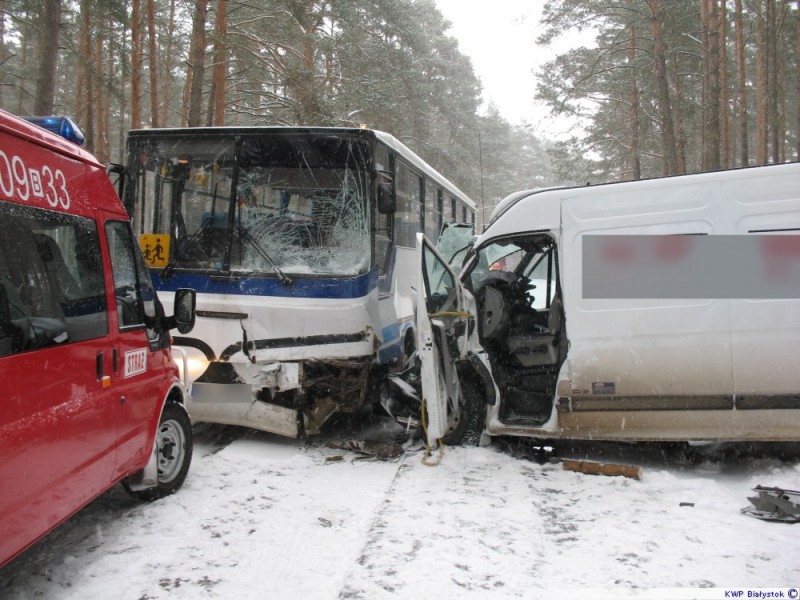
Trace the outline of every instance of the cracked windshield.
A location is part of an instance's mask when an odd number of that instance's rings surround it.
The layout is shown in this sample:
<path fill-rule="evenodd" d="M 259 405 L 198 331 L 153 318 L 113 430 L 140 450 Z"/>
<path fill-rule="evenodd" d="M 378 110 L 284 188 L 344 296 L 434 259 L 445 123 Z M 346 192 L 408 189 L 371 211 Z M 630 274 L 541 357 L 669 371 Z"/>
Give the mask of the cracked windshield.
<path fill-rule="evenodd" d="M 140 187 L 147 196 L 146 203 L 139 197 L 134 219 L 139 219 L 143 230 L 172 235 L 169 266 L 197 270 L 336 275 L 356 275 L 368 271 L 370 254 L 368 198 L 368 146 L 358 140 L 336 137 L 316 137 L 263 136 L 256 139 L 244 139 L 237 145 L 231 140 L 163 138 L 138 149 Z M 167 249 L 157 245 L 143 250 L 157 259 L 166 258 Z M 144 206 L 153 206 L 152 212 L 145 214 Z"/>

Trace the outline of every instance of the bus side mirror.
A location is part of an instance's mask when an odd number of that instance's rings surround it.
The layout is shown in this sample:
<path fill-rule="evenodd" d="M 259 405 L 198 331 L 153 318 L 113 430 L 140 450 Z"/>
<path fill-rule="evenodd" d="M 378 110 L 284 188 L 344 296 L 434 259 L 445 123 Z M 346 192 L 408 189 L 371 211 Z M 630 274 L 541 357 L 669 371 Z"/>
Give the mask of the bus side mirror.
<path fill-rule="evenodd" d="M 176 291 L 174 302 L 174 311 L 173 316 L 169 321 L 170 329 L 175 328 L 182 334 L 189 333 L 193 328 L 195 323 L 196 309 L 196 293 L 194 289 L 181 288 Z"/>
<path fill-rule="evenodd" d="M 396 211 L 395 198 L 393 192 L 393 184 L 388 182 L 383 182 L 378 184 L 378 210 L 380 214 L 392 214 Z"/>
<path fill-rule="evenodd" d="M 112 163 L 108 163 L 106 166 L 106 174 L 112 184 L 116 190 L 118 195 L 122 199 L 124 199 L 125 173 L 125 169 L 123 165 Z"/>

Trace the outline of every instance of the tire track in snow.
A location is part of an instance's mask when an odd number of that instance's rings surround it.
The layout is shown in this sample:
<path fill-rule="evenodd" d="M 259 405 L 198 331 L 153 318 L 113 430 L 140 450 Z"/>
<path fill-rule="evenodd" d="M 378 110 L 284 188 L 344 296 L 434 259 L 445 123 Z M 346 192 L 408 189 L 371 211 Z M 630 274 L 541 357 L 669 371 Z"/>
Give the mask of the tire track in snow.
<path fill-rule="evenodd" d="M 496 594 L 504 598 L 527 597 L 538 576 L 538 563 L 547 549 L 541 545 L 545 523 L 532 501 L 529 481 L 535 470 L 530 465 L 485 448 L 450 448 L 439 466 L 430 468 L 419 463 L 420 454 L 407 456 L 375 517 L 362 553 L 348 576 L 339 598 L 343 600 L 362 599 L 429 597 L 485 597 L 489 594 Z"/>

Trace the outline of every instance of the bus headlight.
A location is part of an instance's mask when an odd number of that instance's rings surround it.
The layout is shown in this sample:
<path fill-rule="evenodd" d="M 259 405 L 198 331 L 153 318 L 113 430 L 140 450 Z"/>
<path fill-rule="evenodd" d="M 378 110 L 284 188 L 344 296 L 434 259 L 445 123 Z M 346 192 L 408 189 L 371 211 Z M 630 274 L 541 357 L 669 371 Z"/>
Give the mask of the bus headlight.
<path fill-rule="evenodd" d="M 192 383 L 202 375 L 208 367 L 209 361 L 205 355 L 199 350 L 195 348 L 183 346 L 179 348 L 186 354 L 186 374 L 188 377 L 188 383 Z M 184 361 L 180 356 L 176 356 L 176 362 L 180 372 L 180 376 L 183 381 L 184 378 Z"/>

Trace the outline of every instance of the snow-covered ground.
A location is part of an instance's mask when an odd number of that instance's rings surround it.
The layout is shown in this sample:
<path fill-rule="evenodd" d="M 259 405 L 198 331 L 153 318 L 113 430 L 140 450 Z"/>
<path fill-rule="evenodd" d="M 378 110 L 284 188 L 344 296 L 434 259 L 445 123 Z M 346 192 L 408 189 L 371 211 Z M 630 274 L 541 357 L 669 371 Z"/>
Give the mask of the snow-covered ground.
<path fill-rule="evenodd" d="M 563 470 L 561 464 L 520 459 L 495 447 L 447 449 L 439 466 L 422 465 L 420 451 L 411 449 L 391 460 L 365 460 L 363 454 L 234 428 L 198 427 L 194 460 L 186 485 L 175 495 L 148 505 L 133 501 L 119 487 L 108 492 L 0 572 L 0 598 L 152 600 L 161 599 L 310 599 L 533 598 L 557 596 L 614 597 L 636 588 L 784 588 L 800 586 L 800 526 L 761 521 L 740 513 L 756 484 L 800 489 L 800 464 L 795 460 L 730 458 L 723 462 L 687 463 L 650 451 L 625 457 L 643 466 L 642 480 L 588 475 Z"/>

